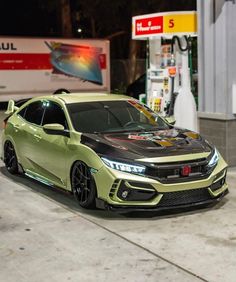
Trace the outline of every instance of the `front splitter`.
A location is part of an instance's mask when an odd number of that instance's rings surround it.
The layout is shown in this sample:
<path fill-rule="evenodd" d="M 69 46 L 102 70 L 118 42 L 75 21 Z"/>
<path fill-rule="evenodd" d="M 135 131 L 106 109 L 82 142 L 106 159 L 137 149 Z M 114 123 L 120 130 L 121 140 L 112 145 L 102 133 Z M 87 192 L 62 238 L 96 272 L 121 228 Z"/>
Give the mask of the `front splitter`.
<path fill-rule="evenodd" d="M 214 198 L 203 201 L 195 202 L 194 203 L 169 206 L 164 206 L 160 207 L 157 205 L 153 207 L 147 206 L 134 206 L 122 205 L 116 206 L 108 204 L 107 202 L 100 199 L 96 199 L 96 204 L 97 208 L 116 212 L 120 213 L 139 212 L 153 212 L 174 210 L 191 208 L 205 206 L 216 203 L 221 201 L 223 197 L 227 195 L 229 192 L 227 188 L 225 191 L 218 196 Z"/>

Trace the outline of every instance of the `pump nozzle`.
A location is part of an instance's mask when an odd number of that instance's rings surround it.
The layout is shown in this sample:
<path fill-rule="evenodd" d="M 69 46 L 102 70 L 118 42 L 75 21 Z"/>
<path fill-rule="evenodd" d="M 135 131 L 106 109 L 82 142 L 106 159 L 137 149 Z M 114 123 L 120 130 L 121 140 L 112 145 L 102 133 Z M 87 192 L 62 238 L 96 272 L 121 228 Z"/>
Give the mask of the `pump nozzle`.
<path fill-rule="evenodd" d="M 171 53 L 170 66 L 175 66 L 175 62 L 176 64 L 175 59 L 175 58 L 173 53 Z"/>

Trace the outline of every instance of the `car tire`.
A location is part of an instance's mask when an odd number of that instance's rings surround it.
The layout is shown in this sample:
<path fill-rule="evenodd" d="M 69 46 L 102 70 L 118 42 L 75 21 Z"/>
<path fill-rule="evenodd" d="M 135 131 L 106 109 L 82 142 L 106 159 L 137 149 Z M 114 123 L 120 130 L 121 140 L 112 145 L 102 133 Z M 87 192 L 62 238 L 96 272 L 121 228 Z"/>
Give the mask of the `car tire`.
<path fill-rule="evenodd" d="M 13 145 L 10 141 L 6 141 L 6 142 L 4 146 L 4 162 L 7 169 L 11 174 L 17 174 L 19 172 L 18 169 L 18 162 L 15 150 Z"/>
<path fill-rule="evenodd" d="M 76 161 L 73 166 L 71 172 L 71 181 L 72 191 L 76 199 L 80 206 L 87 209 L 91 209 L 95 208 L 96 188 L 95 180 L 94 179 L 91 173 L 89 168 L 84 162 L 80 161 Z"/>

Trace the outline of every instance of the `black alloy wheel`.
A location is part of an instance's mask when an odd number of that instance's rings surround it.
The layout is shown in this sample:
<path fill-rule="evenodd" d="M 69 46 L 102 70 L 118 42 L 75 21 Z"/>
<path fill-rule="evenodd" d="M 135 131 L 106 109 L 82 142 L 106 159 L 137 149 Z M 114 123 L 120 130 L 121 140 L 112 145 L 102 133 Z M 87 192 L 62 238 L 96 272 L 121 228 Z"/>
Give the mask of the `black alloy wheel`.
<path fill-rule="evenodd" d="M 89 167 L 84 163 L 80 161 L 76 161 L 74 165 L 73 166 L 71 173 L 71 180 L 72 190 L 76 199 L 81 207 L 89 209 L 90 208 L 95 208 L 95 204 L 96 190 L 95 182 L 91 174 Z"/>
<path fill-rule="evenodd" d="M 4 149 L 4 162 L 7 169 L 11 174 L 17 174 L 18 172 L 18 162 L 15 150 L 13 144 L 9 141 L 8 140 L 5 144 Z"/>

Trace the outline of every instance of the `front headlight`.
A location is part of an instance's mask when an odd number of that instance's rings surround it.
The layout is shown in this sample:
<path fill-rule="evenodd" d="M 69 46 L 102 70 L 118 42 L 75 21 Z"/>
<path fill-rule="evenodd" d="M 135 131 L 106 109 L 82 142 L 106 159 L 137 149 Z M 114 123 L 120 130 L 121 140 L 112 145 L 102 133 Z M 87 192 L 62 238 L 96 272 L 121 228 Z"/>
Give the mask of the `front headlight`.
<path fill-rule="evenodd" d="M 116 161 L 112 160 L 102 157 L 101 156 L 102 161 L 109 167 L 117 170 L 130 173 L 143 175 L 145 172 L 145 166 L 138 165 L 134 165 L 126 163 Z"/>
<path fill-rule="evenodd" d="M 216 165 L 219 159 L 219 155 L 215 147 L 214 149 L 214 153 L 210 160 L 208 164 L 208 167 L 212 167 Z"/>

